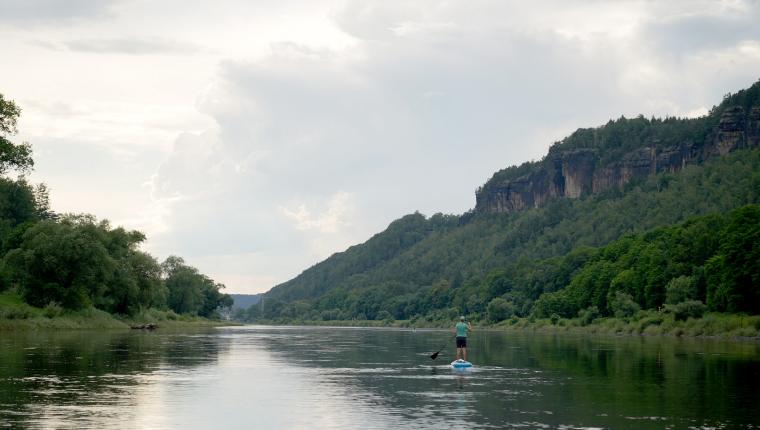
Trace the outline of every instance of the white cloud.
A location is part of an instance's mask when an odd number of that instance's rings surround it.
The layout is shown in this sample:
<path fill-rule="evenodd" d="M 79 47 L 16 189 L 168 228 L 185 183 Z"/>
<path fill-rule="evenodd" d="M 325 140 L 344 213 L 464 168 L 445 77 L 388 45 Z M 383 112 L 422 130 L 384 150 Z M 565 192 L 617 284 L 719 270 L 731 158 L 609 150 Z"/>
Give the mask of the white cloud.
<path fill-rule="evenodd" d="M 18 24 L 48 24 L 75 21 L 68 24 L 73 24 L 77 21 L 85 19 L 99 18 L 108 14 L 114 6 L 122 0 L 68 0 L 64 1 L 56 0 L 3 0 L 0 4 L 0 21 Z"/>
<path fill-rule="evenodd" d="M 315 230 L 320 233 L 325 234 L 333 234 L 339 232 L 343 227 L 351 224 L 351 220 L 355 215 L 355 209 L 353 203 L 353 194 L 341 191 L 334 194 L 329 200 L 326 205 L 326 209 L 320 214 L 315 216 L 308 210 L 306 204 L 299 204 L 296 210 L 291 210 L 281 206 L 277 210 L 288 218 L 293 220 L 297 229 L 304 231 Z"/>
<path fill-rule="evenodd" d="M 191 54 L 208 52 L 207 48 L 191 43 L 165 38 L 128 37 L 128 38 L 92 39 L 78 39 L 65 41 L 63 44 L 66 48 L 72 51 L 90 52 L 92 53 L 142 55 L 149 54 Z"/>

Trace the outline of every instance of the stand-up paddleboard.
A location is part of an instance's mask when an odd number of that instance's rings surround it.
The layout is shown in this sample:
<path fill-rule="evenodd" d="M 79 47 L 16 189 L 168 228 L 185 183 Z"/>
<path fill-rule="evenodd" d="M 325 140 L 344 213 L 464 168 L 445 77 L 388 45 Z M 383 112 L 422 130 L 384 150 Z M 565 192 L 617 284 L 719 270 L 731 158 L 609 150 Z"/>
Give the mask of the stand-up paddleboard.
<path fill-rule="evenodd" d="M 451 365 L 452 368 L 459 369 L 471 368 L 473 366 L 470 362 L 460 359 L 459 359 L 452 362 Z"/>

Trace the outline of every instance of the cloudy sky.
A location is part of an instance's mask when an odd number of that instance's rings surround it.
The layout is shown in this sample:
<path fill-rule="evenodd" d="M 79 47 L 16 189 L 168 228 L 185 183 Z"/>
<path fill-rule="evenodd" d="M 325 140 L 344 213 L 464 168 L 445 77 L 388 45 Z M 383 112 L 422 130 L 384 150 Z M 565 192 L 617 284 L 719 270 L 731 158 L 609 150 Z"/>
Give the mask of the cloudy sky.
<path fill-rule="evenodd" d="M 144 248 L 161 259 L 175 253 L 227 286 L 227 292 L 262 292 L 349 245 L 360 243 L 405 213 L 461 213 L 474 206 L 474 190 L 502 167 L 541 157 L 552 143 L 578 127 L 599 125 L 619 115 L 692 116 L 703 114 L 725 94 L 748 86 L 760 78 L 760 3 L 756 1 L 469 1 L 170 0 L 0 0 L 0 92 L 23 107 L 19 137 L 33 144 L 36 166 L 32 179 L 50 186 L 54 211 L 86 212 L 149 235 Z"/>

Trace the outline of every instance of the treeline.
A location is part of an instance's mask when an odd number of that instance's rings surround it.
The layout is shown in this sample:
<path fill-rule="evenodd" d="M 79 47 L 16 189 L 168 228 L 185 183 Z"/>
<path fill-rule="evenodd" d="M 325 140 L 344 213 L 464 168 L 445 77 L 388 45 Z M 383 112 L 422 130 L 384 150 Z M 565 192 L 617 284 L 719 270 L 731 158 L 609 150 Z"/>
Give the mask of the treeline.
<path fill-rule="evenodd" d="M 655 309 L 673 313 L 677 318 L 698 317 L 707 311 L 760 314 L 760 214 L 760 205 L 747 205 L 724 215 L 716 214 L 693 218 L 678 225 L 658 228 L 641 234 L 628 235 L 601 248 L 581 247 L 561 257 L 531 262 L 525 261 L 494 271 L 479 279 L 470 279 L 457 286 L 443 280 L 412 292 L 406 285 L 392 282 L 355 290 L 336 289 L 313 302 L 302 300 L 288 303 L 275 299 L 265 300 L 265 306 L 257 305 L 236 314 L 239 318 L 247 320 L 267 319 L 334 320 L 358 319 L 383 320 L 425 318 L 430 321 L 449 320 L 464 312 L 474 319 L 495 323 L 513 317 L 562 318 L 632 317 L 638 310 Z"/>
<path fill-rule="evenodd" d="M 171 310 L 179 314 L 188 314 L 206 317 L 218 317 L 219 308 L 232 306 L 231 298 L 220 291 L 225 288 L 186 264 L 181 258 L 172 256 L 162 263 L 138 248 L 145 238 L 143 233 L 113 227 L 106 221 L 97 221 L 92 215 L 59 215 L 50 210 L 47 188 L 43 185 L 33 186 L 22 178 L 16 180 L 0 176 L 0 292 L 12 289 L 30 305 L 75 310 L 92 307 L 115 314 L 132 315 L 149 308 Z M 17 131 L 16 126 L 20 111 L 16 104 L 0 95 L 0 175 L 12 170 L 24 174 L 34 167 L 29 144 L 15 144 L 10 139 Z"/>
<path fill-rule="evenodd" d="M 680 225 L 655 229 L 645 234 L 628 236 L 597 250 L 583 250 L 558 260 L 544 263 L 551 286 L 568 286 L 553 292 L 542 294 L 535 303 L 533 311 L 538 317 L 548 317 L 554 314 L 564 317 L 573 317 L 584 312 L 604 315 L 631 316 L 639 309 L 658 309 L 664 306 L 677 312 L 699 317 L 705 309 L 723 312 L 742 312 L 760 315 L 760 240 L 760 205 L 749 205 L 733 211 L 727 215 L 711 215 L 692 219 Z M 529 278 L 517 282 L 521 284 L 532 283 Z"/>

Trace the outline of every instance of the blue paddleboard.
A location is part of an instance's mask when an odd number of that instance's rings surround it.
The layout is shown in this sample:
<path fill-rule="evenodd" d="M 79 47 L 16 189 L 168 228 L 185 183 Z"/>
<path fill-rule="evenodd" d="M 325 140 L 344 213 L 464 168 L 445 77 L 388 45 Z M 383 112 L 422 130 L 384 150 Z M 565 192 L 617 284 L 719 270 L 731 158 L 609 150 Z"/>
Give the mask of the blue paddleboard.
<path fill-rule="evenodd" d="M 470 368 L 473 366 L 470 362 L 462 360 L 463 359 L 459 359 L 454 361 L 451 363 L 452 368 L 460 369 L 465 368 Z"/>

